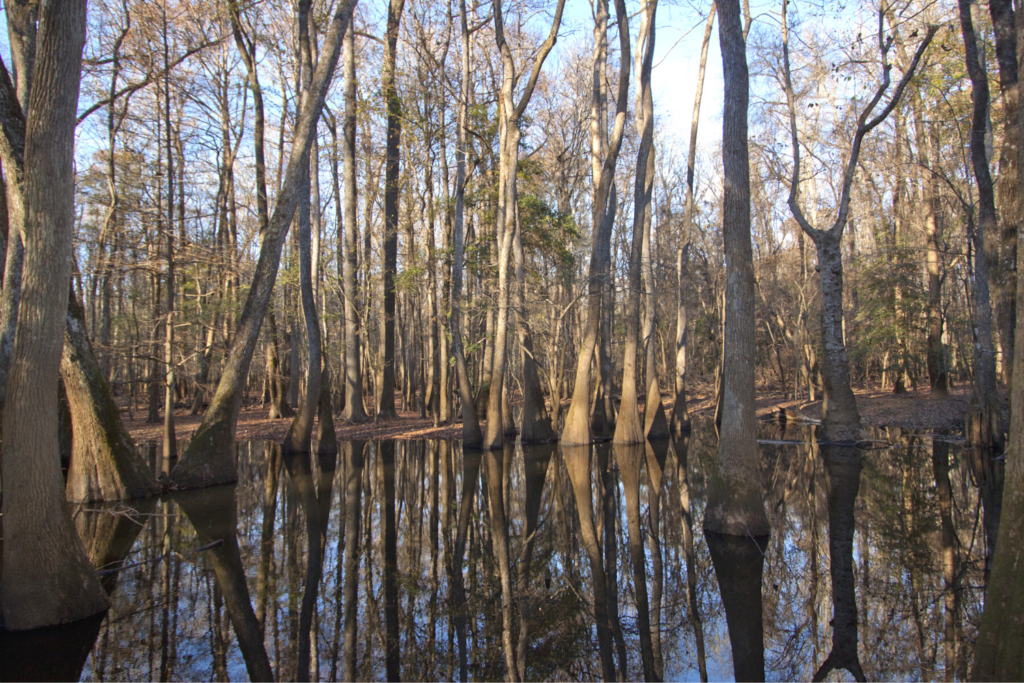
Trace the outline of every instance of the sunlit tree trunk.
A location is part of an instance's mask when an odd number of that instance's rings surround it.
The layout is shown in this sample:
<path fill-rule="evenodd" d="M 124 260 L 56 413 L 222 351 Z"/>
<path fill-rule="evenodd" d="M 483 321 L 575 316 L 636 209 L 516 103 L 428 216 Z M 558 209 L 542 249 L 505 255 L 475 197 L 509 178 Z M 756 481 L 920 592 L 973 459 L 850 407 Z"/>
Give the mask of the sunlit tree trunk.
<path fill-rule="evenodd" d="M 464 269 L 464 241 L 466 170 L 470 66 L 470 39 L 465 0 L 460 0 L 459 6 L 462 40 L 461 83 L 457 129 L 455 196 L 455 208 L 453 238 L 454 242 L 451 293 L 450 326 L 462 414 L 462 434 L 463 448 L 474 448 L 482 446 L 483 440 L 475 407 L 463 346 L 462 289 Z"/>
<path fill-rule="evenodd" d="M 654 124 L 651 85 L 655 39 L 655 18 L 658 0 L 645 0 L 642 6 L 640 32 L 637 43 L 637 68 L 639 83 L 637 91 L 635 119 L 640 140 L 637 156 L 634 190 L 634 206 L 626 304 L 622 396 L 618 417 L 616 421 L 613 442 L 621 444 L 643 443 L 645 434 L 638 406 L 637 387 L 637 364 L 640 328 L 639 312 L 640 308 L 642 243 L 652 196 L 653 180 L 653 145 Z M 646 404 L 646 411 L 653 411 L 652 404 Z M 657 403 L 660 409 L 660 395 Z"/>
<path fill-rule="evenodd" d="M 512 51 L 505 39 L 503 14 L 500 0 L 494 6 L 495 37 L 502 58 L 503 72 L 499 110 L 504 131 L 499 158 L 499 191 L 505 190 L 498 203 L 498 313 L 494 333 L 494 353 L 490 380 L 484 448 L 493 449 L 502 447 L 505 433 L 503 416 L 506 393 L 504 382 L 507 355 L 509 292 L 509 269 L 514 242 L 519 229 L 517 176 L 521 136 L 520 122 L 531 99 L 544 61 L 556 42 L 565 0 L 559 0 L 550 31 L 531 67 L 529 78 L 517 104 L 512 98 L 517 76 Z M 543 425 L 543 403 L 535 368 L 531 357 L 524 372 L 529 374 L 525 387 L 524 417 L 529 417 L 528 441 L 548 440 L 553 434 L 549 424 Z M 533 351 L 524 319 L 519 326 L 529 348 L 524 347 L 524 353 Z M 517 298 L 524 296 L 521 287 Z M 525 286 L 525 272 L 521 284 Z"/>
<path fill-rule="evenodd" d="M 306 381 L 303 386 L 299 407 L 282 445 L 284 453 L 308 453 L 311 448 L 310 441 L 320 393 L 322 342 L 313 282 L 311 182 L 311 172 L 318 167 L 313 162 L 309 148 L 315 148 L 316 128 L 314 123 L 311 143 L 300 163 L 297 234 L 299 251 L 299 267 L 300 293 L 308 351 Z M 302 99 L 307 100 L 315 95 L 312 90 L 312 78 L 313 62 L 310 29 L 311 0 L 299 0 L 297 8 L 298 37 L 302 79 Z M 292 339 L 293 350 L 299 339 Z"/>
<path fill-rule="evenodd" d="M 590 397 L 591 365 L 597 343 L 602 314 L 602 299 L 605 284 L 601 276 L 607 272 L 610 249 L 611 222 L 614 212 L 614 173 L 625 128 L 630 66 L 630 43 L 627 13 L 624 0 L 615 0 L 620 42 L 620 63 L 615 121 L 611 135 L 606 138 L 606 131 L 603 82 L 607 56 L 608 0 L 598 0 L 595 13 L 591 132 L 591 151 L 593 178 L 593 193 L 591 219 L 592 248 L 588 275 L 586 325 L 579 354 L 571 403 L 566 416 L 560 442 L 569 445 L 591 444 Z"/>
<path fill-rule="evenodd" d="M 1008 385 L 1011 381 L 1015 338 L 1016 259 L 1018 222 L 1016 214 L 1018 187 L 1018 160 L 1019 128 L 1017 123 L 1019 102 L 1017 44 L 1014 4 L 1011 0 L 997 0 L 988 2 L 994 30 L 1000 89 L 1003 99 L 1002 145 L 995 191 L 999 218 L 999 243 L 993 233 L 989 253 L 998 259 L 993 268 L 997 277 L 996 290 L 993 294 L 995 315 L 1002 352 L 1000 363 L 1003 379 Z"/>

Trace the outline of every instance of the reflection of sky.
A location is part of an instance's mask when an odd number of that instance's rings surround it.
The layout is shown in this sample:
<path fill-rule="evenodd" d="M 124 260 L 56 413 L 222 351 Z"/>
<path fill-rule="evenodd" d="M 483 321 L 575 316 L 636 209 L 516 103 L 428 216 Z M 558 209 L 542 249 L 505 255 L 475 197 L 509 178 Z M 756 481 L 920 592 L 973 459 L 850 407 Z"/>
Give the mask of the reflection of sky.
<path fill-rule="evenodd" d="M 859 615 L 861 660 L 868 677 L 887 679 L 940 676 L 942 664 L 942 580 L 936 536 L 938 524 L 928 438 L 923 446 L 869 452 L 865 457 L 855 509 L 854 580 Z M 772 527 L 762 581 L 766 672 L 768 680 L 809 679 L 831 650 L 831 584 L 829 570 L 828 478 L 820 456 L 809 462 L 810 446 L 763 446 L 769 516 Z M 86 679 L 103 667 L 106 678 L 150 678 L 159 674 L 162 607 L 168 605 L 169 628 L 176 633 L 175 677 L 207 680 L 213 676 L 214 578 L 207 558 L 187 554 L 200 543 L 181 513 L 171 519 L 173 557 L 124 571 L 113 598 L 113 608 L 87 664 Z M 428 522 L 431 480 L 429 447 L 396 448 L 395 474 L 400 607 L 404 616 L 412 603 L 415 646 L 406 644 L 407 617 L 400 617 L 403 643 L 403 672 L 425 672 L 425 644 L 432 628 L 436 636 L 437 676 L 447 675 L 449 584 L 443 539 L 438 547 L 438 619 L 431 622 L 428 607 L 432 593 Z M 664 561 L 662 643 L 666 679 L 697 680 L 696 643 L 685 597 L 686 573 L 674 455 L 669 452 L 661 496 L 661 543 Z M 564 600 L 573 594 L 591 601 L 590 569 L 574 517 L 569 522 L 576 546 L 564 545 L 565 525 L 553 502 L 557 494 L 567 514 L 574 514 L 573 494 L 564 469 L 561 494 L 553 487 L 554 467 L 548 467 L 534 554 L 534 608 L 581 603 Z M 500 649 L 501 589 L 487 552 L 489 529 L 484 468 L 480 469 L 470 543 L 462 568 L 477 647 L 470 652 L 473 677 L 502 677 Z M 383 525 L 379 492 L 376 448 L 366 447 L 358 628 L 360 676 L 371 678 L 383 675 Z M 697 597 L 704 628 L 708 673 L 712 680 L 732 678 L 732 658 L 725 615 L 702 531 L 704 467 L 716 448 L 714 434 L 698 424 L 687 452 L 698 582 Z M 268 616 L 266 641 L 271 662 L 291 656 L 289 610 L 298 611 L 305 575 L 305 522 L 299 498 L 282 468 L 276 500 L 274 544 L 276 623 Z M 239 543 L 252 603 L 256 604 L 256 569 L 260 552 L 265 465 L 263 444 L 241 444 L 238 459 L 241 479 L 236 491 Z M 326 678 L 331 665 L 336 619 L 340 618 L 340 530 L 344 520 L 341 457 L 334 478 L 317 620 L 321 678 Z M 599 672 L 592 615 L 587 607 L 580 613 L 555 613 L 533 642 L 572 643 L 585 623 L 589 646 L 558 652 L 554 672 Z M 642 675 L 622 482 L 616 484 L 619 606 L 632 677 Z M 522 543 L 525 475 L 520 454 L 512 462 L 507 504 L 514 578 Z M 978 495 L 967 485 L 956 447 L 951 468 L 962 546 L 969 547 Z M 163 502 L 137 539 L 128 562 L 143 562 L 163 553 L 162 512 L 175 513 L 175 505 Z M 218 619 L 227 642 L 226 665 L 231 679 L 245 679 L 246 673 L 226 611 L 222 607 Z M 964 592 L 965 643 L 971 642 L 982 594 L 973 588 Z M 462 488 L 461 459 L 455 455 L 451 528 L 439 530 L 453 538 Z M 800 438 L 807 432 L 763 425 L 762 439 Z M 978 587 L 980 547 L 975 546 L 973 563 L 966 567 L 965 586 Z M 650 497 L 645 466 L 640 493 L 642 522 L 647 530 Z M 922 671 L 916 644 L 922 641 L 936 668 Z M 917 533 L 909 535 L 903 507 L 913 500 Z M 545 593 L 540 577 L 545 560 L 552 573 L 552 590 Z M 813 516 L 808 505 L 809 465 L 813 466 L 815 501 Z M 812 585 L 811 530 L 815 530 L 817 581 Z M 169 600 L 165 587 L 165 565 L 177 590 Z M 647 579 L 654 580 L 649 547 L 645 541 Z M 894 435 L 879 432 L 874 438 L 893 440 Z"/>

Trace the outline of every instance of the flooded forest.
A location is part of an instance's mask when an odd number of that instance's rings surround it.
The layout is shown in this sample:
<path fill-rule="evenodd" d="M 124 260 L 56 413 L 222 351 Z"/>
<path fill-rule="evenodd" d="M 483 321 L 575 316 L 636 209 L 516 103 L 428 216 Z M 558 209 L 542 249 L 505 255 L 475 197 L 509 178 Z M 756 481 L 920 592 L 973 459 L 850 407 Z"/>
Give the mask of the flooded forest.
<path fill-rule="evenodd" d="M 1019 106 L 1018 63 L 1024 59 L 1024 12 L 1011 0 L 863 0 L 838 4 L 793 0 L 7 0 L 0 64 L 0 680 L 1024 680 L 1024 342 L 1018 223 L 1024 220 L 1024 106 Z"/>

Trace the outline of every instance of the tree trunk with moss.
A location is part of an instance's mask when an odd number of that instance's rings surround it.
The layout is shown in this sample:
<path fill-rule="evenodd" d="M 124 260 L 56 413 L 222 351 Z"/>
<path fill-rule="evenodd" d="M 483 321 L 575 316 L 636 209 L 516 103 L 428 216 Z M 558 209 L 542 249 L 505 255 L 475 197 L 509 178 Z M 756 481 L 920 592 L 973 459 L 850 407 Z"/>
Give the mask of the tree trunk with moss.
<path fill-rule="evenodd" d="M 93 354 L 85 328 L 84 312 L 72 288 L 70 292 L 61 362 L 61 377 L 64 382 L 72 417 L 72 453 L 65 491 L 68 500 L 74 502 L 110 501 L 146 497 L 158 493 L 158 488 L 149 469 L 137 453 L 134 442 L 126 429 L 102 371 Z"/>

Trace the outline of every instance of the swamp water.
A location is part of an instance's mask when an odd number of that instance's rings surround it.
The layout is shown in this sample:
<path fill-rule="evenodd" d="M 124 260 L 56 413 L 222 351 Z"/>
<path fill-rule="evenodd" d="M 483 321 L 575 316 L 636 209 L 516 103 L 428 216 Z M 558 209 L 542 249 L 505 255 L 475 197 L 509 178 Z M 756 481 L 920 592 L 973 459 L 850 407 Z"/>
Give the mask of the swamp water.
<path fill-rule="evenodd" d="M 893 445 L 872 450 L 817 445 L 808 428 L 761 424 L 761 463 L 771 535 L 762 539 L 707 538 L 701 529 L 707 472 L 718 441 L 711 423 L 698 423 L 689 438 L 629 448 L 600 444 L 592 448 L 590 477 L 570 477 L 568 454 L 555 445 L 463 454 L 458 443 L 431 441 L 342 443 L 337 457 L 282 457 L 278 445 L 250 441 L 237 446 L 238 484 L 112 507 L 85 506 L 74 511 L 76 526 L 109 591 L 112 607 L 105 616 L 54 629 L 0 637 L 2 678 L 80 678 L 84 680 L 243 680 L 250 678 L 342 680 L 349 669 L 358 679 L 503 680 L 511 660 L 524 680 L 599 679 L 610 662 L 621 679 L 643 679 L 645 664 L 667 680 L 766 675 L 768 679 L 836 678 L 965 679 L 983 603 L 986 542 L 982 496 L 971 473 L 970 452 L 954 439 L 891 429 L 874 431 L 871 437 Z M 606 599 L 595 609 L 595 592 Z"/>

